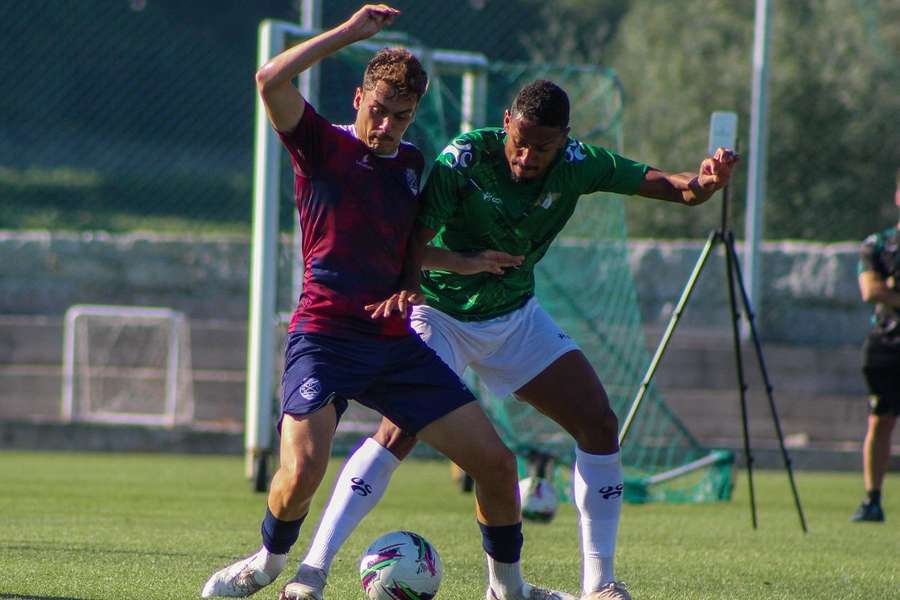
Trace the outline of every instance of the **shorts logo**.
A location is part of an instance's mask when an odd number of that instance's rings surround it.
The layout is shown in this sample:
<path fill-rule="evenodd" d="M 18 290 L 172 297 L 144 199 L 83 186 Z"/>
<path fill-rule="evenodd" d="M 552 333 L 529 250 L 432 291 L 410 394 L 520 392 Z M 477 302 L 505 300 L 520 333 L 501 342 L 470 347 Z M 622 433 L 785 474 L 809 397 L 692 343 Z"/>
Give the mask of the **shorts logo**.
<path fill-rule="evenodd" d="M 321 391 L 321 384 L 316 378 L 310 377 L 303 382 L 299 389 L 300 395 L 307 400 L 311 400 L 317 397 Z"/>

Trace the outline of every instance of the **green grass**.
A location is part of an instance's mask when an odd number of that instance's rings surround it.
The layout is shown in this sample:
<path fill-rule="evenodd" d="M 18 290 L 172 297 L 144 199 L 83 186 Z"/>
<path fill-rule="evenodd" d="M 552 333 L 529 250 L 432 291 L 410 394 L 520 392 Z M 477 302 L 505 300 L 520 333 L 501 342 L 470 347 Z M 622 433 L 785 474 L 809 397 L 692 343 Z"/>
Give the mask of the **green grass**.
<path fill-rule="evenodd" d="M 0 599 L 17 598 L 97 600 L 195 598 L 209 573 L 258 547 L 264 496 L 251 493 L 238 457 L 216 457 L 2 452 L 0 464 Z M 756 487 L 760 528 L 752 531 L 744 476 L 741 472 L 732 502 L 709 505 L 625 505 L 620 531 L 616 574 L 629 583 L 637 600 L 899 599 L 900 501 L 896 479 L 887 481 L 885 525 L 851 524 L 846 521 L 861 496 L 858 474 L 797 473 L 797 479 L 811 533 L 802 535 L 784 471 L 757 472 Z M 483 570 L 479 535 L 472 516 L 472 497 L 459 494 L 450 482 L 446 463 L 412 460 L 399 469 L 383 502 L 349 541 L 335 563 L 327 592 L 329 600 L 362 599 L 356 576 L 356 560 L 368 542 L 384 531 L 403 528 L 420 532 L 434 543 L 444 560 L 445 576 L 439 599 L 472 600 L 482 598 Z M 526 525 L 525 571 L 530 580 L 576 592 L 579 581 L 579 547 L 574 508 L 565 505 L 550 525 Z M 330 478 L 317 495 L 312 517 L 291 557 L 290 572 L 301 556 L 330 485 Z M 286 572 L 276 585 L 256 595 L 271 599 L 291 573 Z"/>

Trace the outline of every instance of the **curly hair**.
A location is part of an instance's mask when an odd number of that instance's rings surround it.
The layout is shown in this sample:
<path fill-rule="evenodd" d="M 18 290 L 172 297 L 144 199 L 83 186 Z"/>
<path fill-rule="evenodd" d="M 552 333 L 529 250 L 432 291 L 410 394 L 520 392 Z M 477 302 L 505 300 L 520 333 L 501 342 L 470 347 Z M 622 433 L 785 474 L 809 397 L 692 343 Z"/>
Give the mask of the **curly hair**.
<path fill-rule="evenodd" d="M 570 111 L 569 99 L 565 91 L 554 83 L 546 80 L 537 80 L 525 86 L 516 96 L 510 109 L 511 115 L 542 126 L 564 128 L 568 127 Z"/>
<path fill-rule="evenodd" d="M 369 91 L 374 90 L 378 82 L 382 81 L 391 86 L 399 96 L 415 96 L 418 101 L 425 94 L 428 83 L 428 77 L 419 60 L 408 50 L 401 48 L 383 48 L 369 61 L 366 67 L 363 80 L 363 89 Z"/>

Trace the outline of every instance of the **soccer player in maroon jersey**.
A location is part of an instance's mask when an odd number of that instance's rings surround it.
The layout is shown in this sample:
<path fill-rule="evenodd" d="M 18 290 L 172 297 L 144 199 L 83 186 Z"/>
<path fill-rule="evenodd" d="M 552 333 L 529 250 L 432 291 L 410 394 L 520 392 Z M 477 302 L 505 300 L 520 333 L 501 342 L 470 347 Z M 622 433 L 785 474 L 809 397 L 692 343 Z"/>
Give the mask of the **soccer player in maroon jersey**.
<path fill-rule="evenodd" d="M 297 539 L 313 495 L 324 476 L 337 423 L 351 398 L 376 410 L 407 432 L 424 440 L 468 472 L 476 480 L 477 514 L 490 574 L 489 596 L 498 600 L 565 600 L 573 597 L 525 584 L 519 567 L 522 539 L 515 456 L 505 447 L 473 396 L 446 364 L 410 329 L 404 313 L 373 320 L 364 307 L 388 296 L 410 278 L 403 265 L 418 264 L 405 256 L 417 211 L 418 188 L 424 162 L 419 150 L 401 140 L 426 89 L 427 77 L 418 60 L 405 49 L 382 49 L 367 65 L 363 82 L 352 97 L 357 119 L 352 126 L 335 126 L 316 113 L 291 83 L 292 78 L 347 45 L 372 37 L 400 13 L 384 4 L 364 6 L 342 25 L 285 51 L 260 69 L 255 79 L 270 120 L 290 154 L 295 174 L 295 195 L 303 231 L 304 289 L 290 325 L 285 361 L 280 432 L 280 467 L 273 477 L 261 529 L 263 546 L 254 554 L 215 573 L 202 589 L 202 597 L 245 597 L 272 583 L 284 568 L 288 552 Z M 307 586 L 300 573 L 282 589 L 281 599 L 322 600 L 321 587 Z M 365 481 L 355 483 L 367 493 L 377 492 Z"/>

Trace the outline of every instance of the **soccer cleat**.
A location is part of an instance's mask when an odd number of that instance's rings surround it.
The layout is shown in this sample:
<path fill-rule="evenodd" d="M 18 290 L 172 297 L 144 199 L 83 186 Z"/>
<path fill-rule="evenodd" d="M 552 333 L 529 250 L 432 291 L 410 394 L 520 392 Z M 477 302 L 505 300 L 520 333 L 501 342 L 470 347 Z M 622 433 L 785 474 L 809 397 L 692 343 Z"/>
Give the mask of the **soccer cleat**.
<path fill-rule="evenodd" d="M 864 501 L 850 518 L 850 522 L 882 522 L 885 520 L 884 513 L 880 505 Z"/>
<path fill-rule="evenodd" d="M 486 592 L 486 600 L 577 600 L 575 596 L 562 592 L 538 588 L 526 583 L 520 593 L 516 595 L 505 595 L 501 597 L 489 587 Z"/>
<path fill-rule="evenodd" d="M 611 582 L 603 585 L 600 589 L 582 596 L 581 600 L 631 600 L 631 596 L 623 582 Z"/>
<path fill-rule="evenodd" d="M 217 572 L 206 582 L 201 593 L 201 598 L 228 597 L 245 597 L 250 596 L 271 583 L 275 578 L 268 575 L 260 569 L 256 568 L 251 564 L 256 555 L 255 554 Z"/>
<path fill-rule="evenodd" d="M 322 570 L 305 564 L 301 564 L 296 575 L 282 590 L 278 600 L 323 600 L 324 594 L 323 590 L 326 584 L 327 574 Z"/>

